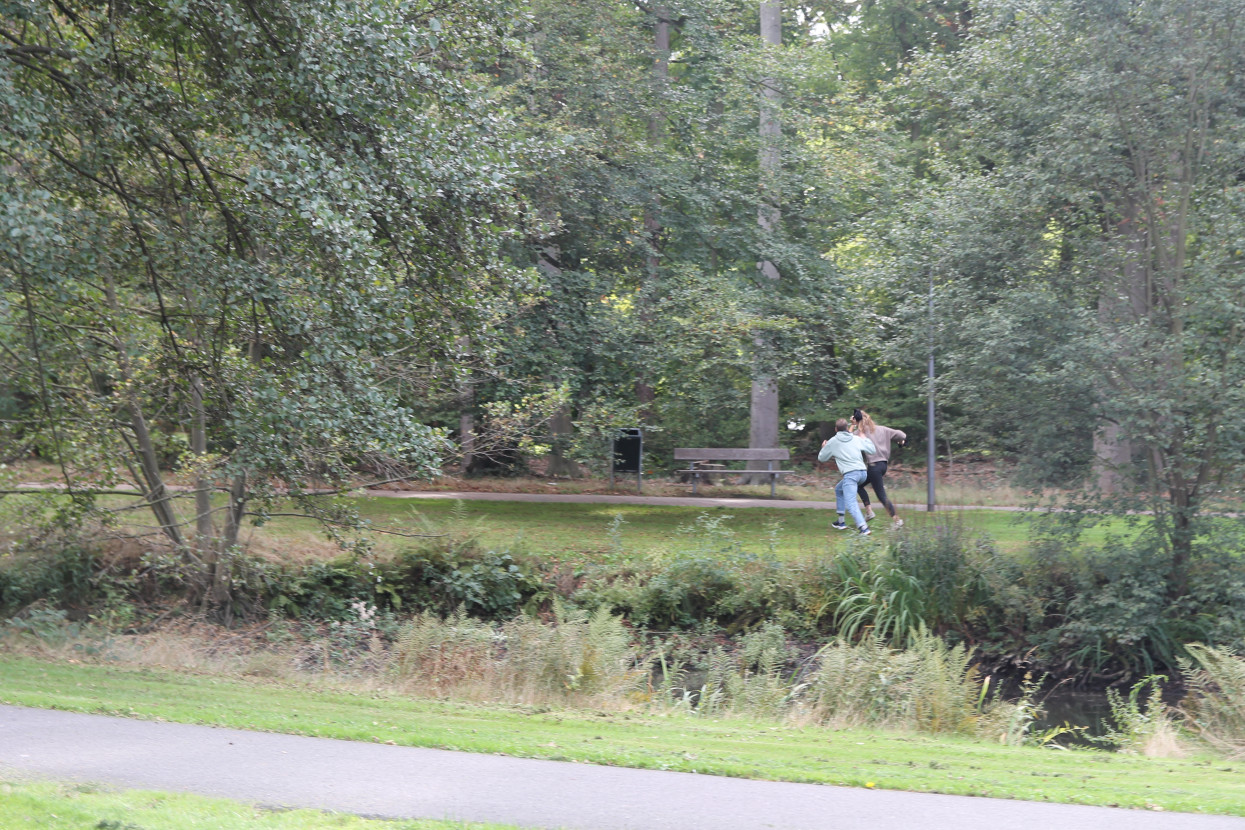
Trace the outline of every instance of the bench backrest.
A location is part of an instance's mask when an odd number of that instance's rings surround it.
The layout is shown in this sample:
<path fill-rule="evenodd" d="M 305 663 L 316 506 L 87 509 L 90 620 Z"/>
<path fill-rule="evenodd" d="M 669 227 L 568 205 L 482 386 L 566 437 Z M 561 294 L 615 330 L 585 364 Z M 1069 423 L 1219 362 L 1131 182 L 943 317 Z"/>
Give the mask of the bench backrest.
<path fill-rule="evenodd" d="M 675 448 L 674 453 L 674 460 L 717 461 L 787 461 L 790 457 L 789 450 L 780 448 L 766 449 L 734 448 Z"/>

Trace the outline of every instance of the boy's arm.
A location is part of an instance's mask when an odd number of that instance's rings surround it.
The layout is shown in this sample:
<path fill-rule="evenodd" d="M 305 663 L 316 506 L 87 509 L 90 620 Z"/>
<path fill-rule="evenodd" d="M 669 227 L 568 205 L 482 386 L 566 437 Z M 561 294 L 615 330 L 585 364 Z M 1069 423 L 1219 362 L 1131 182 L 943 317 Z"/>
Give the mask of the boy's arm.
<path fill-rule="evenodd" d="M 864 445 L 864 452 L 868 454 L 875 454 L 877 450 L 876 446 L 872 440 L 864 436 L 857 436 L 858 440 Z"/>

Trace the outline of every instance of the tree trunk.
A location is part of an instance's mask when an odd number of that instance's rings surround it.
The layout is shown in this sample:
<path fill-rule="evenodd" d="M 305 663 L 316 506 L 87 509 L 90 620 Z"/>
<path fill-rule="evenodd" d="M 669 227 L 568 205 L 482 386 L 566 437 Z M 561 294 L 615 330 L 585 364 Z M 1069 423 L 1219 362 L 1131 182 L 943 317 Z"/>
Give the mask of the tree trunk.
<path fill-rule="evenodd" d="M 781 221 L 780 196 L 778 181 L 781 164 L 781 122 L 779 116 L 780 89 L 776 78 L 761 79 L 759 167 L 760 171 L 760 201 L 758 209 L 758 222 L 762 240 L 768 241 Z M 754 344 L 756 350 L 751 391 L 749 447 L 754 448 L 775 448 L 778 444 L 778 390 L 765 342 L 759 338 Z M 763 41 L 770 46 L 781 46 L 781 5 L 780 0 L 762 0 L 760 7 L 760 30 Z M 757 262 L 760 273 L 765 280 L 779 280 L 780 274 L 775 264 L 767 258 Z"/>
<path fill-rule="evenodd" d="M 778 79 L 765 77 L 761 81 L 759 166 L 760 170 L 760 203 L 758 209 L 758 222 L 763 240 L 768 240 L 781 222 L 780 197 L 778 179 L 781 166 L 781 148 L 780 93 Z M 764 42 L 775 47 L 781 45 L 781 3 L 777 0 L 762 0 L 760 10 L 761 35 Z M 757 264 L 762 276 L 770 280 L 778 280 L 780 275 L 776 265 L 768 259 L 763 259 Z"/>
<path fill-rule="evenodd" d="M 1107 495 L 1121 493 L 1127 479 L 1126 473 L 1133 457 L 1131 443 L 1117 422 L 1108 421 L 1103 423 L 1094 436 L 1093 450 L 1094 454 L 1094 479 L 1100 492 Z"/>
<path fill-rule="evenodd" d="M 550 431 L 551 451 L 547 471 L 549 475 L 561 475 L 576 478 L 579 474 L 579 466 L 564 456 L 565 447 L 569 436 L 573 435 L 574 427 L 569 411 L 562 406 L 550 421 Z M 539 268 L 551 277 L 562 274 L 562 269 L 558 262 L 561 250 L 554 244 L 543 249 L 538 253 L 537 262 Z"/>
<path fill-rule="evenodd" d="M 192 410 L 189 429 L 191 450 L 197 461 L 194 485 L 196 520 L 195 549 L 200 552 L 207 587 L 202 602 L 204 609 L 213 608 L 221 610 L 227 622 L 231 606 L 231 595 L 227 562 L 229 548 L 216 538 L 216 531 L 212 516 L 211 494 L 212 486 L 210 477 L 202 465 L 207 453 L 206 420 L 202 381 L 198 376 L 190 378 L 190 387 Z"/>
<path fill-rule="evenodd" d="M 470 469 L 475 459 L 475 445 L 476 441 L 475 424 L 475 417 L 471 399 L 460 398 L 459 430 L 460 434 L 460 448 L 462 457 L 461 468 L 464 472 Z"/>
<path fill-rule="evenodd" d="M 551 449 L 547 471 L 549 476 L 564 476 L 576 479 L 580 474 L 579 465 L 571 459 L 566 457 L 565 452 L 568 441 L 573 436 L 574 426 L 568 410 L 564 406 L 556 412 L 550 422 Z"/>
<path fill-rule="evenodd" d="M 210 546 L 215 536 L 215 528 L 212 516 L 211 496 L 212 482 L 203 464 L 207 454 L 206 418 L 203 394 L 203 385 L 200 377 L 192 377 L 190 383 L 192 411 L 190 429 L 190 449 L 196 459 L 195 492 L 196 524 L 196 545 L 202 550 Z"/>
<path fill-rule="evenodd" d="M 1099 296 L 1098 311 L 1099 325 L 1122 347 L 1115 332 L 1148 318 L 1152 309 L 1152 298 L 1150 270 L 1147 266 L 1147 229 L 1134 199 L 1126 196 L 1119 206 L 1121 218 L 1114 231 L 1124 246 L 1124 261 L 1118 273 L 1108 274 Z M 1108 495 L 1121 493 L 1129 485 L 1133 448 L 1127 430 L 1117 421 L 1103 420 L 1094 436 L 1093 477 L 1101 493 Z"/>
<path fill-rule="evenodd" d="M 460 354 L 467 359 L 468 364 L 458 384 L 457 400 L 459 411 L 459 434 L 461 458 L 461 468 L 464 473 L 472 468 L 475 457 L 476 438 L 475 417 L 475 391 L 470 364 L 470 356 L 471 346 L 469 337 L 463 336 L 458 339 Z"/>
<path fill-rule="evenodd" d="M 663 143 L 665 138 L 665 117 L 664 97 L 669 77 L 670 36 L 670 12 L 666 5 L 658 5 L 654 10 L 654 107 L 649 120 L 649 139 L 655 149 Z M 660 265 L 661 235 L 663 228 L 660 216 L 660 194 L 654 189 L 644 216 L 646 246 L 644 279 L 650 283 L 656 280 Z M 635 384 L 635 394 L 640 407 L 640 418 L 646 422 L 654 420 L 651 405 L 655 399 L 655 392 L 649 381 L 645 367 L 640 365 Z M 645 305 L 640 306 L 638 313 L 642 324 L 647 322 L 649 315 Z M 640 302 L 646 304 L 644 290 L 640 292 Z"/>
<path fill-rule="evenodd" d="M 135 450 L 145 483 L 145 495 L 162 530 L 176 548 L 184 549 L 185 545 L 176 516 L 172 508 L 170 493 L 163 480 L 153 442 L 146 420 L 139 406 L 131 401 L 129 405 L 131 427 L 134 433 L 136 445 Z"/>
<path fill-rule="evenodd" d="M 222 548 L 227 549 L 232 548 L 238 544 L 242 520 L 245 513 L 247 486 L 247 474 L 243 472 L 236 475 L 230 487 L 226 521 Z"/>

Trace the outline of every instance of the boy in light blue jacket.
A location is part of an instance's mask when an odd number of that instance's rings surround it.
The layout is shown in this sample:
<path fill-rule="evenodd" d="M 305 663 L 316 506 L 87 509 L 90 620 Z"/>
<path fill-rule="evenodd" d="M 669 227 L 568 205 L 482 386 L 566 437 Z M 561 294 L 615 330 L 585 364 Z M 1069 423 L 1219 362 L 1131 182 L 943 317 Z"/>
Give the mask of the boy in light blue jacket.
<path fill-rule="evenodd" d="M 836 420 L 836 435 L 824 442 L 817 458 L 823 463 L 833 458 L 842 476 L 835 488 L 838 520 L 830 526 L 839 530 L 848 529 L 844 519 L 845 510 L 849 511 L 860 535 L 869 535 L 870 531 L 857 502 L 857 490 L 867 479 L 867 467 L 863 457 L 863 453 L 876 454 L 877 448 L 870 439 L 849 432 L 849 420 L 843 418 Z"/>

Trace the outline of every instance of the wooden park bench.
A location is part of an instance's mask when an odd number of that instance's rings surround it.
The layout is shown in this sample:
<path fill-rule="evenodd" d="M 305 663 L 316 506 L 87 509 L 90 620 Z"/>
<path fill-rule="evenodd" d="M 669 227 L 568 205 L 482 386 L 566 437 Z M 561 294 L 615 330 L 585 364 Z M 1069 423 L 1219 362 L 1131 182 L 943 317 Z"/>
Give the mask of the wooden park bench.
<path fill-rule="evenodd" d="M 720 475 L 726 472 L 718 462 L 742 461 L 747 462 L 766 462 L 766 469 L 747 469 L 733 472 L 746 476 L 763 475 L 769 476 L 771 487 L 771 497 L 775 497 L 775 485 L 777 477 L 792 472 L 787 470 L 774 470 L 774 461 L 789 461 L 789 451 L 784 449 L 715 448 L 675 448 L 673 458 L 677 461 L 687 461 L 689 467 L 675 471 L 691 479 L 693 495 L 697 492 L 698 480 L 703 477 L 711 481 L 711 476 Z"/>

